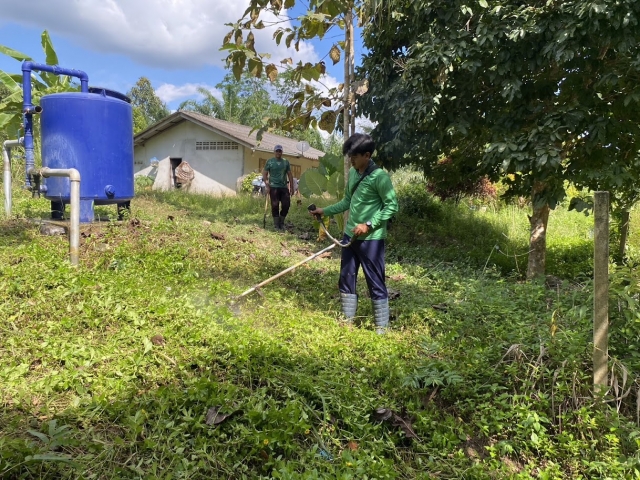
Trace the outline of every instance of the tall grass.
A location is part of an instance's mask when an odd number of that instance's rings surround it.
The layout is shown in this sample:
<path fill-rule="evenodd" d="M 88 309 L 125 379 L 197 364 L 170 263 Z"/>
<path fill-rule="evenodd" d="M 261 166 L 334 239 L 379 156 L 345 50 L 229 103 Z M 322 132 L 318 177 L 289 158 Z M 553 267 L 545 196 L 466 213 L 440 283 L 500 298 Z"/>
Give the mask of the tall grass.
<path fill-rule="evenodd" d="M 531 207 L 496 201 L 491 201 L 484 203 L 463 201 L 458 204 L 451 202 L 441 202 L 427 193 L 424 177 L 413 169 L 402 169 L 392 175 L 399 195 L 401 211 L 398 217 L 399 228 L 393 235 L 404 242 L 428 240 L 428 244 L 437 246 L 430 254 L 446 261 L 461 260 L 469 262 L 477 267 L 496 267 L 504 274 L 522 277 L 526 270 L 529 246 L 529 228 L 528 217 L 531 213 Z M 547 274 L 569 279 L 589 277 L 592 273 L 593 239 L 593 216 L 568 210 L 568 202 L 551 211 L 547 232 Z M 627 250 L 631 264 L 638 260 L 636 253 L 640 244 L 640 218 L 634 211 L 631 216 L 631 224 Z M 617 251 L 617 245 L 611 245 L 611 251 Z"/>

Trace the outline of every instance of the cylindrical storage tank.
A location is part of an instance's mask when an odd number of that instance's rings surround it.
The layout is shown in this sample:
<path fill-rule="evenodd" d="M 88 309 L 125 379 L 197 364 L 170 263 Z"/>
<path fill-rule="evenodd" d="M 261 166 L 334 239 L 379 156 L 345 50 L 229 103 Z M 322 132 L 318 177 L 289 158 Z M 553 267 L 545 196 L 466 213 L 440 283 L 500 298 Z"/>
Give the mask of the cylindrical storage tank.
<path fill-rule="evenodd" d="M 133 198 L 134 194 L 133 126 L 132 107 L 127 97 L 119 93 L 99 88 L 90 88 L 89 93 L 75 92 L 53 94 L 42 97 L 40 103 L 41 109 L 42 166 L 54 169 L 76 168 L 80 173 L 81 179 L 80 201 L 91 201 L 97 205 L 101 205 L 125 202 Z M 50 200 L 66 203 L 70 202 L 70 182 L 68 178 L 51 178 L 45 180 L 45 197 Z"/>

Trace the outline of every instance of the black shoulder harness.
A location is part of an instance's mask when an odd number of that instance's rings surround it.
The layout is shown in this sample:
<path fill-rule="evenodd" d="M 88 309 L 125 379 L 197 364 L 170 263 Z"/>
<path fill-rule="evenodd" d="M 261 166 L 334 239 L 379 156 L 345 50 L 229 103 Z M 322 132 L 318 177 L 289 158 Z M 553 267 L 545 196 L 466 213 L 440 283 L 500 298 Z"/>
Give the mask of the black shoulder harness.
<path fill-rule="evenodd" d="M 359 185 L 362 180 L 374 171 L 379 168 L 373 161 L 369 163 L 369 164 L 359 179 L 354 186 L 351 191 L 351 196 L 353 196 Z"/>

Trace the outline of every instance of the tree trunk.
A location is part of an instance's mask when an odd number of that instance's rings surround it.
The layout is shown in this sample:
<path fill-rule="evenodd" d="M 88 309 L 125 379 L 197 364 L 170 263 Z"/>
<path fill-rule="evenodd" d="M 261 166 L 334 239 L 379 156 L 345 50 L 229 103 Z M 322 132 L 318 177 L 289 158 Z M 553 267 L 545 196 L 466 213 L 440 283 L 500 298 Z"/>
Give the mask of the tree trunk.
<path fill-rule="evenodd" d="M 343 106 L 343 129 L 344 141 L 350 136 L 351 114 L 350 104 L 351 100 L 350 92 L 351 88 L 351 64 L 353 60 L 352 42 L 353 32 L 353 15 L 351 9 L 345 15 L 344 75 Z M 351 165 L 350 158 L 345 154 L 344 161 L 344 174 L 345 190 L 348 186 L 349 171 Z M 349 211 L 348 210 L 343 213 L 345 227 L 348 220 Z"/>
<path fill-rule="evenodd" d="M 533 207 L 533 214 L 529 217 L 530 227 L 530 238 L 528 262 L 527 273 L 527 280 L 531 280 L 537 277 L 545 275 L 546 259 L 546 237 L 549 214 L 550 210 L 546 203 L 543 207 L 537 208 Z"/>
<path fill-rule="evenodd" d="M 621 212 L 620 235 L 620 242 L 618 252 L 618 260 L 622 263 L 625 259 L 625 252 L 629 229 L 630 213 L 627 209 Z"/>
<path fill-rule="evenodd" d="M 354 39 L 353 16 L 352 20 L 349 25 L 350 35 L 350 50 L 349 54 L 350 58 L 349 62 L 350 66 L 350 86 L 355 80 L 355 54 Z M 355 92 L 350 92 L 350 111 L 351 125 L 350 136 L 356 132 L 356 96 Z"/>

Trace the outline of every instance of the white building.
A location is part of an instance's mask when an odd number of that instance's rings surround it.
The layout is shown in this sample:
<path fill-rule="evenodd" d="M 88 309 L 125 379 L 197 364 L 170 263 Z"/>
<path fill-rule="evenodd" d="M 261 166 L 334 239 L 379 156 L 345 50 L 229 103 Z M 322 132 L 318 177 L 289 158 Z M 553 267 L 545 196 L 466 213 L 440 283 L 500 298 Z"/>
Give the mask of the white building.
<path fill-rule="evenodd" d="M 290 161 L 293 177 L 299 178 L 306 169 L 319 166 L 319 159 L 325 153 L 311 147 L 302 153 L 297 148 L 298 140 L 264 132 L 261 142 L 256 141 L 257 130 L 252 132 L 251 128 L 190 111 L 178 111 L 134 136 L 134 173 L 149 168 L 151 159 L 163 160 L 169 158 L 172 171 L 185 160 L 195 171 L 226 189 L 225 193 L 230 194 L 236 192 L 238 178 L 255 171 L 262 171 L 266 161 L 273 156 L 273 147 L 277 144 L 283 145 L 283 157 Z M 218 189 L 210 193 L 216 194 L 222 189 Z"/>

